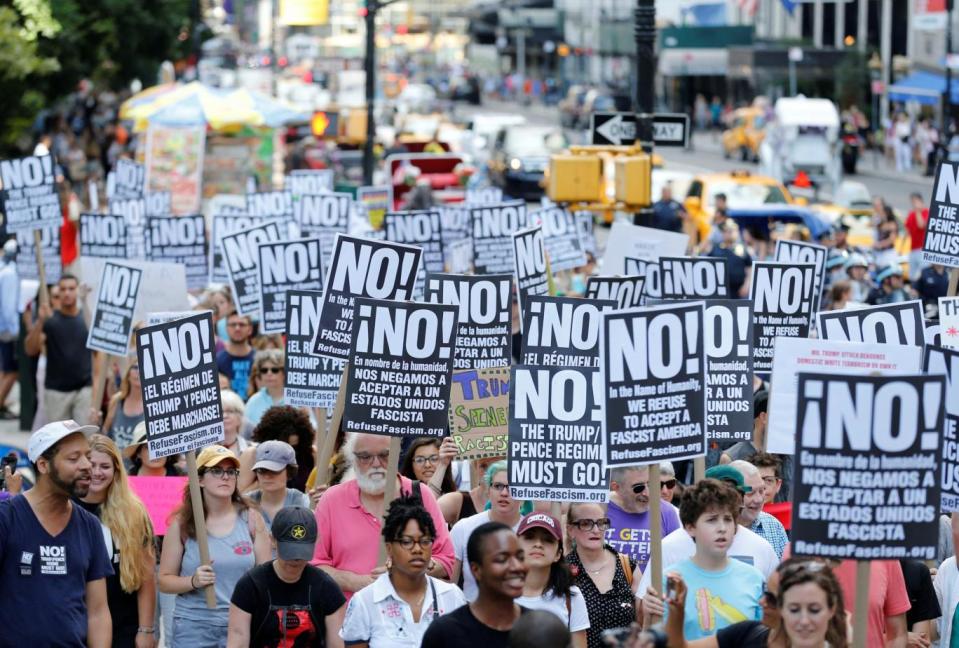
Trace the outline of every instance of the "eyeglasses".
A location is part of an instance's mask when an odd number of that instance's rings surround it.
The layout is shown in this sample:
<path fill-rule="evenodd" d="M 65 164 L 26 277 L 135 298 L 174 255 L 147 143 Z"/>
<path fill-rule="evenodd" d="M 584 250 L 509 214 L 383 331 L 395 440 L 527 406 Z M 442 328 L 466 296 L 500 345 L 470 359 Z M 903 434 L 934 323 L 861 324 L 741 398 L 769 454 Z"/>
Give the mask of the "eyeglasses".
<path fill-rule="evenodd" d="M 264 468 L 256 468 L 252 471 L 257 475 L 275 475 L 280 474 L 284 472 L 283 470 L 278 471 L 274 471 Z"/>
<path fill-rule="evenodd" d="M 228 478 L 235 478 L 239 475 L 239 470 L 235 468 L 225 469 L 218 467 L 213 467 L 206 470 L 206 472 L 217 478 Z"/>
<path fill-rule="evenodd" d="M 418 456 L 413 459 L 413 463 L 417 465 L 417 466 L 421 466 L 427 463 L 432 464 L 436 464 L 439 460 L 439 456 L 434 454 L 435 455 L 423 456 Z"/>
<path fill-rule="evenodd" d="M 278 367 L 261 367 L 260 372 L 264 374 L 269 373 L 274 374 L 278 374 L 282 372 L 284 368 Z"/>
<path fill-rule="evenodd" d="M 508 491 L 509 485 L 505 483 L 498 482 L 490 484 L 490 488 L 500 493 Z"/>
<path fill-rule="evenodd" d="M 662 486 L 667 489 L 671 489 L 675 488 L 677 481 L 676 479 L 669 479 L 671 480 L 666 480 L 662 482 Z"/>
<path fill-rule="evenodd" d="M 632 486 L 632 490 L 634 494 L 639 494 L 645 491 L 647 487 L 647 483 L 637 483 Z"/>
<path fill-rule="evenodd" d="M 355 453 L 354 456 L 358 464 L 365 466 L 373 464 L 374 460 L 379 460 L 384 466 L 388 464 L 389 459 L 389 455 L 388 451 L 383 453 L 374 454 L 368 453 Z"/>
<path fill-rule="evenodd" d="M 406 550 L 411 550 L 417 543 L 421 549 L 426 550 L 431 548 L 434 543 L 434 538 L 424 536 L 418 539 L 414 539 L 407 536 L 403 536 L 395 539 L 393 542 L 397 543 Z"/>
<path fill-rule="evenodd" d="M 577 528 L 582 531 L 587 532 L 596 527 L 599 531 L 604 531 L 610 528 L 611 523 L 609 518 L 591 519 L 584 519 L 586 518 L 568 522 L 569 525 Z"/>

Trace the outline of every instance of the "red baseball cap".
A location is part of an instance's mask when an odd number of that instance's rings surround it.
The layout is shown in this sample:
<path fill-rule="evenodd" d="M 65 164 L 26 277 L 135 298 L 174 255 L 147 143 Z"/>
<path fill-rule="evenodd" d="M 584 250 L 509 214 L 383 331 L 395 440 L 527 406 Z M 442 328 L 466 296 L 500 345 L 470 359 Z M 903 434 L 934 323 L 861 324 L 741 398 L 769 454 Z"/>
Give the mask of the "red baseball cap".
<path fill-rule="evenodd" d="M 541 512 L 533 512 L 523 517 L 517 529 L 517 534 L 522 535 L 532 528 L 541 528 L 547 530 L 555 537 L 557 541 L 562 541 L 562 536 L 559 521 L 553 516 L 547 513 Z"/>

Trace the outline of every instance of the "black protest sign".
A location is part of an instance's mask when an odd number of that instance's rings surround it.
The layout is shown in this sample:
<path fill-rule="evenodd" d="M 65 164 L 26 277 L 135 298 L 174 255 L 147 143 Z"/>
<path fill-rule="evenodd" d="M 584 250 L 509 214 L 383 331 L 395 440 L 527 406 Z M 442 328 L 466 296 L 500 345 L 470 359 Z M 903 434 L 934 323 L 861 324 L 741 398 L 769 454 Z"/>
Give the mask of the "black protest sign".
<path fill-rule="evenodd" d="M 455 354 L 454 369 L 476 369 L 509 366 L 511 357 L 512 323 L 511 297 L 512 275 L 496 275 L 474 276 L 446 274 L 429 274 L 426 281 L 425 300 L 430 303 L 446 304 L 458 306 L 458 331 Z"/>
<path fill-rule="evenodd" d="M 615 309 L 617 305 L 616 301 L 542 296 L 533 296 L 528 299 L 524 317 L 525 334 L 522 341 L 521 364 L 548 367 L 599 367 L 599 340 L 603 311 Z"/>
<path fill-rule="evenodd" d="M 775 261 L 785 263 L 812 263 L 815 267 L 815 281 L 817 298 L 822 298 L 825 282 L 825 265 L 828 251 L 822 246 L 798 241 L 778 239 L 775 250 Z M 818 311 L 818 304 L 816 310 Z"/>
<path fill-rule="evenodd" d="M 637 307 L 644 303 L 644 276 L 621 276 L 614 277 L 590 276 L 587 281 L 585 297 L 589 299 L 604 300 L 612 300 L 616 302 L 618 309 L 623 309 Z"/>
<path fill-rule="evenodd" d="M 126 258 L 128 250 L 127 245 L 127 231 L 125 219 L 121 215 L 90 213 L 81 213 L 80 218 L 80 253 L 82 257 L 93 257 L 115 259 L 121 259 Z"/>
<path fill-rule="evenodd" d="M 652 261 L 634 257 L 626 256 L 624 259 L 624 271 L 627 276 L 638 276 L 644 278 L 642 303 L 646 303 L 647 299 L 653 300 L 662 298 L 663 294 L 662 292 L 661 273 L 658 261 Z"/>
<path fill-rule="evenodd" d="M 86 344 L 87 349 L 102 351 L 117 356 L 126 356 L 129 352 L 129 342 L 142 273 L 140 269 L 109 262 L 104 263 L 99 289 Z"/>
<path fill-rule="evenodd" d="M 925 334 L 921 300 L 912 301 L 848 310 L 823 312 L 819 314 L 818 323 L 819 334 L 822 339 L 833 340 L 923 346 Z"/>
<path fill-rule="evenodd" d="M 114 181 L 113 196 L 117 198 L 137 198 L 142 196 L 145 191 L 145 183 L 146 169 L 144 165 L 135 162 L 124 158 L 119 158 L 116 162 L 113 174 Z"/>
<path fill-rule="evenodd" d="M 285 176 L 284 188 L 292 194 L 295 202 L 300 196 L 328 193 L 332 192 L 334 188 L 334 173 L 332 169 L 298 169 Z"/>
<path fill-rule="evenodd" d="M 598 247 L 594 232 L 594 216 L 592 212 L 579 211 L 574 213 L 576 223 L 585 252 L 594 256 L 597 254 Z"/>
<path fill-rule="evenodd" d="M 291 229 L 289 222 L 285 222 L 280 219 L 275 219 L 256 217 L 240 213 L 221 213 L 212 217 L 212 252 L 210 281 L 216 283 L 226 283 L 230 281 L 229 271 L 223 253 L 222 238 L 228 235 L 255 227 L 262 226 L 269 222 L 276 222 L 283 237 L 288 238 L 295 235 L 291 233 L 287 236 Z"/>
<path fill-rule="evenodd" d="M 215 360 L 215 340 L 211 313 L 207 312 L 138 330 L 135 335 L 150 459 L 193 451 L 224 440 L 223 416 L 217 366 Z"/>
<path fill-rule="evenodd" d="M 426 273 L 444 272 L 444 259 L 441 214 L 438 209 L 396 212 L 388 211 L 384 216 L 385 239 L 392 242 L 418 246 L 422 249 L 422 259 L 414 293 L 422 296 Z"/>
<path fill-rule="evenodd" d="M 494 205 L 482 206 L 470 208 L 471 227 L 473 243 L 473 264 L 476 274 L 491 274 L 513 272 L 513 246 L 512 235 L 527 225 L 526 203 L 522 201 L 515 201 Z"/>
<path fill-rule="evenodd" d="M 448 305 L 409 303 L 365 298 L 356 298 L 346 402 L 343 417 L 343 431 L 402 436 L 446 436 L 456 329 L 456 307 Z"/>
<path fill-rule="evenodd" d="M 925 349 L 923 371 L 931 375 L 944 375 L 946 379 L 946 391 L 943 403 L 944 407 L 944 417 L 940 460 L 942 464 L 941 481 L 941 511 L 947 513 L 959 511 L 959 351 L 939 346 L 927 345 Z"/>
<path fill-rule="evenodd" d="M 312 341 L 319 327 L 322 292 L 316 291 L 293 290 L 287 293 L 286 304 L 286 342 L 284 400 L 289 405 L 313 408 L 334 407 L 345 361 L 314 355 L 312 351 Z"/>
<path fill-rule="evenodd" d="M 280 333 L 285 331 L 287 313 L 286 304 L 287 292 L 293 290 L 322 290 L 322 282 L 320 263 L 320 240 L 317 238 L 261 243 L 258 248 L 259 289 L 260 293 L 260 331 L 267 334 Z"/>
<path fill-rule="evenodd" d="M 62 273 L 61 238 L 60 224 L 52 225 L 46 225 L 40 228 L 40 247 L 44 264 L 45 278 L 48 284 L 58 283 Z M 40 279 L 39 271 L 36 258 L 36 248 L 34 231 L 26 230 L 18 230 L 16 234 L 18 253 L 16 258 L 17 274 L 20 279 Z"/>
<path fill-rule="evenodd" d="M 959 163 L 942 160 L 936 171 L 928 218 L 922 250 L 922 256 L 925 263 L 939 264 L 952 267 L 959 267 L 959 203 Z"/>
<path fill-rule="evenodd" d="M 222 249 L 231 283 L 234 300 L 238 314 L 251 315 L 258 313 L 260 299 L 258 262 L 259 258 L 257 249 L 260 244 L 281 239 L 278 222 L 272 221 L 262 225 L 239 231 L 222 237 Z"/>
<path fill-rule="evenodd" d="M 60 225 L 63 218 L 56 183 L 55 167 L 53 156 L 49 155 L 31 156 L 16 159 L 0 160 L 0 180 L 2 184 L 0 199 L 7 233 L 36 230 L 46 226 Z"/>
<path fill-rule="evenodd" d="M 461 205 L 443 205 L 438 208 L 440 210 L 441 218 L 442 235 L 444 245 L 448 245 L 457 241 L 470 238 L 470 209 Z"/>
<path fill-rule="evenodd" d="M 147 217 L 169 215 L 172 209 L 172 194 L 168 191 L 162 192 L 149 192 L 138 198 L 111 199 L 109 205 L 109 213 L 123 216 L 126 224 L 127 244 L 127 258 L 134 259 L 146 259 L 148 234 L 147 229 Z"/>
<path fill-rule="evenodd" d="M 706 303 L 704 318 L 704 337 L 707 362 L 706 389 L 707 419 L 707 435 L 709 440 L 738 441 L 751 441 L 753 432 L 753 319 L 750 301 L 745 300 L 711 300 Z"/>
<path fill-rule="evenodd" d="M 201 289 L 206 286 L 208 277 L 207 238 L 203 214 L 196 215 L 148 217 L 147 260 L 155 262 L 178 263 L 184 265 L 188 290 Z"/>
<path fill-rule="evenodd" d="M 661 295 L 662 299 L 712 299 L 728 297 L 728 269 L 726 259 L 709 257 L 660 257 L 659 264 Z"/>
<path fill-rule="evenodd" d="M 465 199 L 465 203 L 472 205 L 484 205 L 501 203 L 503 200 L 503 192 L 501 188 L 495 187 L 483 187 L 481 188 L 467 188 Z"/>
<path fill-rule="evenodd" d="M 515 272 L 521 326 L 526 301 L 527 297 L 549 294 L 549 277 L 542 230 L 542 226 L 537 226 L 519 231 L 513 234 L 514 248 Z"/>
<path fill-rule="evenodd" d="M 295 217 L 303 236 L 318 237 L 321 242 L 321 264 L 324 272 L 328 272 L 328 264 L 331 258 L 337 234 L 346 234 L 349 229 L 349 221 L 352 202 L 352 197 L 345 193 L 327 193 L 316 195 L 301 195 L 294 202 Z"/>
<path fill-rule="evenodd" d="M 549 259 L 551 271 L 555 273 L 566 270 L 571 270 L 586 264 L 586 254 L 575 215 L 567 209 L 558 207 L 549 207 L 537 211 L 530 214 L 530 223 L 541 224 L 543 228 L 544 242 Z"/>
<path fill-rule="evenodd" d="M 246 212 L 252 216 L 290 220 L 294 220 L 294 209 L 292 192 L 287 191 L 269 191 L 246 194 Z"/>
<path fill-rule="evenodd" d="M 601 360 L 607 392 L 604 422 L 608 456 L 606 464 L 613 467 L 692 458 L 706 453 L 706 426 L 704 340 L 703 334 L 704 301 L 629 310 L 604 312 L 601 342 Z"/>
<path fill-rule="evenodd" d="M 365 297 L 380 300 L 411 300 L 422 252 L 418 247 L 338 234 L 326 278 L 320 324 L 313 342 L 313 353 L 346 360 L 350 357 L 354 311 L 354 298 Z"/>
<path fill-rule="evenodd" d="M 940 438 L 943 426 L 943 402 L 946 381 L 942 376 L 910 375 L 890 377 L 800 373 L 798 377 L 797 445 L 798 457 L 793 495 L 792 541 L 794 554 L 856 560 L 933 559 L 937 551 L 940 490 Z"/>
<path fill-rule="evenodd" d="M 608 484 L 603 464 L 605 453 L 602 431 L 602 388 L 600 371 L 596 368 L 549 368 L 514 366 L 511 375 L 508 459 L 510 493 L 513 498 L 544 501 L 581 501 L 603 502 L 608 498 Z"/>
<path fill-rule="evenodd" d="M 753 265 L 751 288 L 751 299 L 753 306 L 754 361 L 756 373 L 770 373 L 772 366 L 774 341 L 776 337 L 808 337 L 812 317 L 818 297 L 815 292 L 815 266 L 811 264 L 789 264 L 770 262 L 758 262 Z"/>
<path fill-rule="evenodd" d="M 450 435 L 456 445 L 458 458 L 468 460 L 507 456 L 510 371 L 507 367 L 454 371 L 452 378 L 449 418 Z"/>

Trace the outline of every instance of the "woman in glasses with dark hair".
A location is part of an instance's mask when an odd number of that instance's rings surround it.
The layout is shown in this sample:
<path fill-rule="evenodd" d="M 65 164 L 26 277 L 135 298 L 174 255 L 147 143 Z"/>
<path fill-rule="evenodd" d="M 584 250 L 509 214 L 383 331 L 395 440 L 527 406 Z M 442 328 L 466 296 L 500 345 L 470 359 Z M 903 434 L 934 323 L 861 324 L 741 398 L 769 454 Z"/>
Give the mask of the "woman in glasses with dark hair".
<path fill-rule="evenodd" d="M 610 527 L 606 506 L 598 503 L 571 503 L 567 515 L 567 532 L 573 546 L 572 550 L 566 557 L 576 585 L 584 596 L 589 618 L 589 627 L 587 631 L 587 648 L 599 648 L 603 645 L 600 634 L 607 629 L 627 627 L 636 619 L 636 606 L 635 591 L 640 579 L 638 564 L 634 558 L 618 553 L 605 540 L 605 533 Z"/>

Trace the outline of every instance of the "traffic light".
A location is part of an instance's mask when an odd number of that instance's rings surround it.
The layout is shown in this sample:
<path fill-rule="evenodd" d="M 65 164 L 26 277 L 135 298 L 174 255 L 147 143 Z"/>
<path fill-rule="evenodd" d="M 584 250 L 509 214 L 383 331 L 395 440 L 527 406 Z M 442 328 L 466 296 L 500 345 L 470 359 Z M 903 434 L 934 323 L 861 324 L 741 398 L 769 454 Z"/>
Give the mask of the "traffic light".
<path fill-rule="evenodd" d="M 547 196 L 554 202 L 594 202 L 602 200 L 603 182 L 602 162 L 600 157 L 595 155 L 557 154 L 550 157 L 549 178 L 547 189 Z"/>
<path fill-rule="evenodd" d="M 615 199 L 629 206 L 647 206 L 651 204 L 651 159 L 649 154 L 644 153 L 636 155 L 615 157 Z"/>

